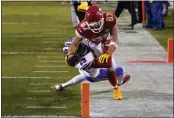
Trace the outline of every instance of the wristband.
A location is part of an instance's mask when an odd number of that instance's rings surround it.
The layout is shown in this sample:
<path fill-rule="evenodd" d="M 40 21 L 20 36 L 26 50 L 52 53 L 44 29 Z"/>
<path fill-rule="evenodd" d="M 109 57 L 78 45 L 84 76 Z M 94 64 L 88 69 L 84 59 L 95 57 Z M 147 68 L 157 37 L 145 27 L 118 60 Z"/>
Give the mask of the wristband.
<path fill-rule="evenodd" d="M 114 45 L 117 49 L 118 48 L 118 44 L 115 42 L 111 41 L 110 44 L 110 45 Z"/>

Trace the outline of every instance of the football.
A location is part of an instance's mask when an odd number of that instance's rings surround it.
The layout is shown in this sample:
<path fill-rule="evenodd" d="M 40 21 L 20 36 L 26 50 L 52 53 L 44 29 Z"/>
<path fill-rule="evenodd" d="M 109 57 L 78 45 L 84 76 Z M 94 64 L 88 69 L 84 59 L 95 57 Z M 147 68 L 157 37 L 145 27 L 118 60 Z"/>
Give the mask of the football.
<path fill-rule="evenodd" d="M 74 66 L 79 63 L 80 59 L 80 56 L 76 54 L 72 53 L 74 54 L 67 55 L 67 57 L 66 61 L 68 65 L 73 67 Z"/>

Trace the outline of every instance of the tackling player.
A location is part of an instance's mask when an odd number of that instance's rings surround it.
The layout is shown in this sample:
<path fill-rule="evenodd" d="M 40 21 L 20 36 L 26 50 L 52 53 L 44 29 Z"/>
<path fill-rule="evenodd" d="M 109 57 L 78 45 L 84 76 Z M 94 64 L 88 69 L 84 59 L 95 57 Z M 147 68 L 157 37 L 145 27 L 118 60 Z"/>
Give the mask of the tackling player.
<path fill-rule="evenodd" d="M 70 57 L 67 61 L 70 65 L 70 62 L 72 66 L 73 65 L 78 69 L 80 74 L 74 77 L 70 80 L 64 83 L 59 85 L 56 85 L 52 88 L 55 89 L 58 91 L 62 91 L 65 88 L 72 85 L 79 83 L 83 81 L 95 82 L 107 80 L 107 77 L 108 69 L 104 68 L 92 68 L 93 64 L 92 62 L 94 61 L 94 57 L 93 53 L 92 53 L 90 48 L 83 42 L 84 43 L 80 43 L 75 54 L 79 56 L 75 57 L 79 59 L 73 60 Z M 130 76 L 128 75 L 124 75 L 124 71 L 122 67 L 116 67 L 116 70 L 115 70 L 118 82 L 118 85 L 121 85 L 125 83 L 130 80 Z M 69 47 L 72 42 L 72 40 L 67 40 L 69 41 L 66 41 L 63 48 L 63 51 L 66 55 L 68 52 Z"/>
<path fill-rule="evenodd" d="M 120 90 L 117 83 L 115 71 L 116 67 L 114 60 L 109 60 L 112 58 L 110 58 L 112 54 L 118 47 L 119 42 L 118 37 L 118 33 L 117 20 L 114 14 L 115 13 L 108 13 L 110 12 L 103 13 L 101 9 L 97 6 L 91 6 L 91 7 L 87 9 L 85 17 L 77 27 L 76 31 L 76 35 L 68 51 L 67 58 L 70 54 L 72 56 L 76 51 L 76 50 L 80 43 L 83 39 L 84 38 L 88 39 L 88 45 L 93 51 L 96 57 L 99 57 L 95 61 L 97 69 L 99 64 L 100 65 L 108 68 L 108 72 L 107 76 L 109 81 L 113 87 L 114 97 L 114 99 L 122 99 L 121 91 Z M 104 49 L 101 47 L 102 43 L 108 42 L 107 41 L 107 39 L 110 39 L 111 41 L 108 47 Z M 93 67 L 95 67 L 95 64 L 93 64 Z M 110 63 L 107 62 L 110 61 Z"/>

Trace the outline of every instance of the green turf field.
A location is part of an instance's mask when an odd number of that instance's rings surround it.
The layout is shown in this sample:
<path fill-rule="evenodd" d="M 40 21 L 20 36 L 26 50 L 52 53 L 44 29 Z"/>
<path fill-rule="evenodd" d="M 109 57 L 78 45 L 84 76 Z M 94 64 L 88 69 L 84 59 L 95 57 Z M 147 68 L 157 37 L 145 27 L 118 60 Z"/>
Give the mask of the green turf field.
<path fill-rule="evenodd" d="M 64 55 L 61 50 L 61 46 L 65 40 L 70 39 L 75 35 L 74 30 L 72 26 L 71 19 L 71 13 L 69 4 L 63 5 L 59 2 L 2 2 L 2 60 L 2 116 L 16 115 L 17 116 L 53 115 L 68 116 L 80 116 L 80 112 L 81 108 L 80 104 L 81 100 L 80 88 L 80 84 L 67 88 L 64 92 L 58 93 L 50 91 L 50 86 L 59 83 L 65 82 L 78 73 L 79 72 L 75 69 L 67 66 L 64 61 Z"/>
<path fill-rule="evenodd" d="M 50 86 L 58 83 L 62 83 L 68 80 L 79 72 L 75 69 L 67 66 L 64 61 L 64 55 L 61 50 L 61 47 L 65 40 L 70 39 L 75 35 L 75 31 L 72 25 L 71 18 L 71 14 L 70 5 L 68 2 L 62 6 L 61 2 L 8 2 L 3 1 L 2 4 L 2 62 L 2 116 L 15 116 L 13 115 L 20 116 L 56 115 L 61 116 L 80 116 L 80 112 L 81 108 L 80 104 L 81 100 L 80 88 L 80 84 L 67 88 L 65 91 L 58 93 L 50 91 Z M 112 7 L 105 5 L 100 6 L 105 10 L 113 10 L 116 6 L 110 4 Z"/>

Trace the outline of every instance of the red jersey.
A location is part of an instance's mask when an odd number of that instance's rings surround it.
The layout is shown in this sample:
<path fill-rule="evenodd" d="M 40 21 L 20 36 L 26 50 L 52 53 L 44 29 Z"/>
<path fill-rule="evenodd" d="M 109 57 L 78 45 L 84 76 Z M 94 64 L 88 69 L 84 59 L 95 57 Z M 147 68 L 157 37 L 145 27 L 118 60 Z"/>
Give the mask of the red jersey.
<path fill-rule="evenodd" d="M 107 38 L 112 30 L 112 29 L 116 24 L 117 20 L 115 16 L 115 14 L 107 12 L 105 12 L 104 14 L 103 12 L 104 23 L 103 28 L 101 32 L 97 33 L 92 32 L 90 28 L 88 27 L 86 19 L 82 20 L 80 24 L 77 27 L 76 31 L 76 35 L 80 38 L 85 37 L 83 38 L 87 38 L 90 41 L 96 43 L 105 42 Z"/>

